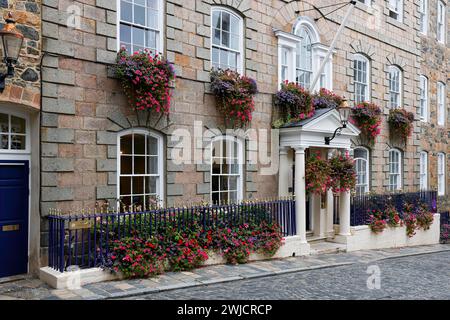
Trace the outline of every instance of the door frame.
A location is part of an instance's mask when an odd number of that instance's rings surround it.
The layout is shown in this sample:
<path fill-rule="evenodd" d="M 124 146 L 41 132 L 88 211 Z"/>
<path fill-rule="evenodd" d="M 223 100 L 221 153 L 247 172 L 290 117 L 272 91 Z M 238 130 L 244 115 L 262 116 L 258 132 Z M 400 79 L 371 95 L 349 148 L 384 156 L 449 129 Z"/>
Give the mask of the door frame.
<path fill-rule="evenodd" d="M 27 273 L 30 273 L 30 257 L 31 249 L 30 251 L 31 241 L 31 196 L 32 192 L 31 187 L 32 186 L 31 171 L 32 166 L 31 163 L 31 130 L 30 118 L 29 114 L 25 112 L 21 112 L 7 106 L 2 105 L 0 108 L 0 112 L 4 110 L 4 113 L 11 115 L 17 116 L 25 119 L 26 123 L 26 149 L 18 151 L 16 150 L 0 150 L 0 161 L 16 161 L 20 162 L 28 161 L 28 212 L 27 217 L 28 221 L 27 240 Z"/>

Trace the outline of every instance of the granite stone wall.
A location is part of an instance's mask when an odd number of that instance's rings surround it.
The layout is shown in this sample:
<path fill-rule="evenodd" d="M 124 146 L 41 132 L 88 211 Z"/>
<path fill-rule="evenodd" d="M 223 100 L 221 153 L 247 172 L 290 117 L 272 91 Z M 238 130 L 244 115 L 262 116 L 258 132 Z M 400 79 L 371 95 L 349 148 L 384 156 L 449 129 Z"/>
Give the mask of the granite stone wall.
<path fill-rule="evenodd" d="M 234 11 L 244 19 L 244 69 L 246 75 L 256 79 L 259 89 L 255 102 L 256 109 L 251 127 L 255 129 L 270 129 L 273 118 L 273 95 L 278 89 L 278 44 L 273 29 L 279 29 L 290 32 L 298 16 L 304 15 L 317 20 L 316 24 L 323 44 L 330 45 L 345 11 L 341 10 L 331 14 L 325 19 L 307 3 L 301 1 L 227 0 L 164 0 L 164 55 L 173 63 L 178 77 L 174 87 L 170 117 L 160 119 L 132 111 L 112 70 L 117 50 L 117 2 L 113 0 L 42 0 L 43 74 L 43 92 L 41 138 L 42 165 L 41 214 L 44 218 L 52 207 L 66 212 L 94 206 L 99 201 L 107 201 L 113 204 L 117 196 L 117 132 L 134 127 L 145 127 L 162 133 L 165 138 L 165 201 L 167 205 L 210 199 L 210 169 L 208 165 L 194 163 L 181 165 L 174 164 L 171 159 L 176 144 L 172 139 L 173 132 L 178 129 L 194 130 L 194 121 L 201 121 L 205 131 L 209 128 L 225 129 L 223 117 L 216 110 L 214 98 L 209 89 L 210 53 L 210 14 L 212 6 L 223 6 Z M 416 121 L 413 136 L 404 144 L 390 140 L 387 125 L 388 81 L 387 66 L 394 64 L 403 69 L 403 106 L 418 115 L 419 94 L 418 81 L 424 67 L 421 46 L 424 40 L 418 34 L 418 5 L 412 1 L 405 1 L 404 23 L 400 23 L 390 18 L 385 1 L 373 1 L 371 6 L 358 3 L 338 43 L 333 59 L 334 90 L 354 102 L 354 93 L 352 58 L 354 53 L 362 53 L 371 59 L 371 100 L 384 108 L 383 130 L 371 150 L 371 189 L 377 191 L 386 191 L 388 183 L 388 151 L 392 146 L 403 150 L 404 160 L 403 184 L 405 190 L 416 190 L 418 186 L 418 152 L 423 146 L 422 133 L 425 129 Z M 262 166 L 246 163 L 244 193 L 245 199 L 277 196 L 278 177 L 260 175 Z M 258 150 L 253 144 L 245 143 L 247 162 Z M 428 140 L 440 139 L 440 133 L 430 130 Z M 74 19 L 80 23 L 74 28 L 67 23 Z M 365 145 L 364 141 L 356 139 L 354 145 Z M 321 1 L 324 6 L 336 1 Z M 438 55 L 433 46 L 431 55 Z"/>

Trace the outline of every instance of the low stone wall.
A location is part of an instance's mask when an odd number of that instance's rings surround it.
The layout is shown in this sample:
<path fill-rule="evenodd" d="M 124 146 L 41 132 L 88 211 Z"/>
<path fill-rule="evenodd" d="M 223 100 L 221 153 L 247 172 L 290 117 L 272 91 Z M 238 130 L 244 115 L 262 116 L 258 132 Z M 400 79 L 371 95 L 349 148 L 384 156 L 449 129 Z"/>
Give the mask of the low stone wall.
<path fill-rule="evenodd" d="M 376 234 L 367 226 L 363 226 L 351 227 L 351 236 L 337 236 L 332 240 L 335 242 L 342 243 L 347 246 L 347 252 L 361 250 L 383 249 L 388 248 L 394 248 L 425 245 L 438 244 L 440 240 L 440 215 L 435 213 L 434 221 L 429 230 L 416 230 L 416 234 L 412 237 L 408 237 L 406 233 L 406 226 L 393 228 L 388 226 L 382 233 Z"/>
<path fill-rule="evenodd" d="M 49 267 L 40 268 L 40 279 L 52 287 L 58 289 L 76 289 L 88 284 L 93 283 L 115 280 L 119 280 L 123 277 L 119 275 L 111 273 L 109 270 L 104 270 L 100 268 L 93 268 L 74 271 L 70 271 L 62 273 Z M 299 237 L 294 236 L 292 237 L 287 237 L 283 245 L 273 257 L 269 257 L 258 254 L 251 254 L 249 261 L 255 261 L 285 258 L 295 256 L 310 255 L 310 247 L 308 243 L 302 243 Z M 209 259 L 203 264 L 206 266 L 225 264 L 226 260 L 219 254 L 215 252 L 209 252 Z"/>

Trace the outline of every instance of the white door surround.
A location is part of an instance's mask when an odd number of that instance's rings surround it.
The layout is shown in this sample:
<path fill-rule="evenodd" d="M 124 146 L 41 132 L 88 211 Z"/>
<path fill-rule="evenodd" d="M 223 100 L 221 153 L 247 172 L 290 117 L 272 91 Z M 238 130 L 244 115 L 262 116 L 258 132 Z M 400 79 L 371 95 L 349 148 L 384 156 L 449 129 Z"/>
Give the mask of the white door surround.
<path fill-rule="evenodd" d="M 325 137 L 332 137 L 336 128 L 343 126 L 338 113 L 335 109 L 319 109 L 313 117 L 294 124 L 290 124 L 280 129 L 280 159 L 279 196 L 287 196 L 287 187 L 281 184 L 287 183 L 289 176 L 289 162 L 288 153 L 289 149 L 295 149 L 295 188 L 296 210 L 296 224 L 297 236 L 306 244 L 306 201 L 305 178 L 305 165 L 306 161 L 305 152 L 307 148 L 321 148 L 324 156 L 330 157 L 332 149 L 337 149 L 343 151 L 349 151 L 352 144 L 351 139 L 360 135 L 360 130 L 353 125 L 349 123 L 335 139 L 331 141 L 330 145 L 325 145 Z M 333 231 L 333 196 L 331 190 L 327 195 L 327 204 L 326 208 L 321 208 L 320 200 L 319 196 L 312 197 L 314 202 L 311 207 L 316 211 L 318 210 L 321 212 L 312 212 L 311 216 L 316 218 L 313 223 L 316 236 L 323 236 L 328 234 Z M 343 192 L 340 196 L 340 228 L 339 235 L 344 236 L 350 235 L 350 192 Z"/>

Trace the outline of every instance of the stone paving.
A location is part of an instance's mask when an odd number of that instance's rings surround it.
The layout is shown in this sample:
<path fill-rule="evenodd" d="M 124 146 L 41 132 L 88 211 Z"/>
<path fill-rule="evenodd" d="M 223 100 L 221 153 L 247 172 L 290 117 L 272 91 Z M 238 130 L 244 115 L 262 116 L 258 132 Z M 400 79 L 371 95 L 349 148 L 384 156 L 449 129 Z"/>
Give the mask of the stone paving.
<path fill-rule="evenodd" d="M 150 279 L 113 281 L 87 285 L 80 289 L 72 290 L 53 290 L 37 279 L 28 278 L 0 284 L 0 299 L 33 299 L 56 300 L 85 299 L 83 300 L 126 298 L 151 299 L 293 299 L 305 298 L 309 299 L 370 298 L 380 299 L 392 297 L 404 297 L 406 292 L 396 288 L 412 286 L 418 298 L 450 298 L 450 270 L 448 266 L 450 259 L 450 245 L 427 246 L 354 252 L 350 253 L 329 254 L 255 262 L 240 266 L 222 265 L 200 268 L 191 272 L 169 273 Z M 385 291 L 377 290 L 367 293 L 367 265 L 377 264 L 382 270 L 382 277 L 391 283 Z M 430 283 L 435 286 L 429 288 Z"/>

